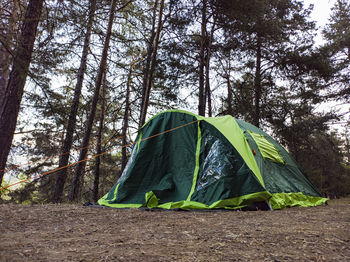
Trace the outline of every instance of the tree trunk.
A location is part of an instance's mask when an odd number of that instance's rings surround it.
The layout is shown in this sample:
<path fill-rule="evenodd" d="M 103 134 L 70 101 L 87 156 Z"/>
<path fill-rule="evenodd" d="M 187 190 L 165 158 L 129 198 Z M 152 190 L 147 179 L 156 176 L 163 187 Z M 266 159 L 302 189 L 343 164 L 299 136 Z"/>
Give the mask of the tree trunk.
<path fill-rule="evenodd" d="M 255 102 L 254 123 L 255 126 L 259 127 L 260 121 L 260 110 L 261 90 L 261 44 L 261 40 L 260 36 L 257 36 L 257 40 L 256 59 L 256 66 L 254 82 L 255 97 L 254 98 Z"/>
<path fill-rule="evenodd" d="M 212 102 L 211 98 L 210 79 L 210 62 L 211 56 L 212 46 L 214 35 L 216 23 L 216 19 L 214 17 L 214 22 L 211 29 L 210 36 L 208 39 L 209 44 L 208 42 L 206 49 L 206 53 L 207 53 L 206 57 L 205 72 L 205 79 L 206 79 L 205 83 L 205 87 L 208 104 L 208 116 L 211 117 L 212 117 Z"/>
<path fill-rule="evenodd" d="M 73 136 L 76 124 L 76 117 L 78 110 L 80 97 L 83 84 L 84 77 L 86 70 L 87 59 L 89 50 L 90 40 L 93 22 L 95 14 L 96 8 L 96 0 L 91 0 L 90 4 L 89 21 L 88 19 L 87 30 L 85 36 L 83 49 L 75 89 L 74 95 L 71 107 L 64 141 L 61 148 L 61 155 L 59 161 L 59 168 L 61 168 L 68 165 L 68 162 L 73 141 Z M 67 174 L 67 169 L 65 168 L 60 170 L 57 174 L 55 189 L 53 197 L 53 202 L 60 202 L 64 188 L 65 183 Z"/>
<path fill-rule="evenodd" d="M 346 135 L 346 141 L 345 146 L 346 152 L 345 156 L 347 157 L 347 166 L 350 166 L 350 142 L 348 137 Z"/>
<path fill-rule="evenodd" d="M 158 0 L 156 0 L 154 5 L 153 12 L 152 21 L 151 36 L 148 42 L 147 54 L 145 66 L 143 72 L 143 80 L 142 89 L 141 106 L 140 113 L 139 128 L 141 128 L 145 121 L 146 116 L 144 115 L 144 111 L 146 96 L 149 78 L 149 74 L 151 63 L 152 55 L 154 47 L 153 44 L 154 44 L 155 34 L 156 15 L 156 11 L 158 6 Z"/>
<path fill-rule="evenodd" d="M 97 156 L 95 160 L 95 165 L 93 195 L 93 199 L 96 204 L 98 197 L 99 180 L 100 174 L 100 165 L 101 161 L 102 145 L 102 134 L 104 123 L 105 106 L 106 88 L 106 71 L 104 74 L 103 80 L 101 108 L 99 126 L 98 130 L 97 139 L 96 152 Z"/>
<path fill-rule="evenodd" d="M 148 106 L 149 104 L 149 100 L 151 88 L 153 81 L 153 74 L 155 69 L 157 52 L 159 44 L 160 34 L 162 29 L 163 19 L 164 0 L 161 0 L 158 17 L 158 21 L 157 28 L 155 28 L 156 16 L 156 11 L 158 7 L 158 0 L 155 1 L 153 16 L 151 38 L 149 42 L 149 46 L 148 51 L 144 76 L 143 89 L 140 118 L 139 129 L 144 124 L 146 119 Z"/>
<path fill-rule="evenodd" d="M 210 64 L 209 66 L 210 60 L 210 52 L 208 49 L 207 60 L 206 58 L 205 75 L 206 80 L 205 82 L 205 86 L 206 94 L 208 105 L 208 116 L 211 117 L 212 117 L 212 104 L 211 97 L 210 80 Z"/>
<path fill-rule="evenodd" d="M 205 75 L 205 69 L 206 61 L 205 57 L 206 41 L 207 41 L 206 26 L 207 19 L 206 18 L 206 0 L 203 0 L 202 12 L 201 31 L 200 53 L 199 56 L 199 99 L 198 110 L 198 114 L 202 116 L 205 116 L 206 105 L 205 78 L 204 73 Z"/>
<path fill-rule="evenodd" d="M 126 147 L 127 143 L 127 131 L 129 124 L 129 120 L 128 122 L 129 117 L 130 105 L 130 89 L 132 81 L 132 74 L 134 65 L 137 61 L 135 59 L 130 65 L 129 74 L 128 72 L 127 86 L 125 102 L 125 108 L 123 121 L 122 134 L 122 154 L 121 169 L 121 173 L 122 173 L 126 166 L 127 162 L 127 151 Z"/>
<path fill-rule="evenodd" d="M 78 163 L 76 167 L 72 182 L 72 183 L 68 197 L 69 200 L 72 201 L 76 198 L 76 191 L 79 179 L 85 168 L 85 159 L 87 155 L 89 142 L 92 128 L 94 120 L 99 94 L 102 82 L 103 75 L 106 69 L 108 52 L 113 22 L 115 14 L 116 4 L 117 0 L 112 0 L 110 11 L 107 31 L 104 45 L 100 64 L 98 74 L 96 80 L 95 88 L 88 117 L 86 129 L 84 134 L 79 157 Z"/>
<path fill-rule="evenodd" d="M 8 24 L 6 27 L 6 20 L 2 26 L 4 27 L 3 32 L 6 41 L 0 45 L 0 107 L 1 109 L 2 102 L 5 96 L 5 94 L 8 83 L 10 71 L 10 65 L 12 60 L 12 56 L 11 51 L 12 50 L 15 37 L 14 36 L 17 32 L 16 22 L 18 18 L 19 5 L 18 0 L 12 0 L 12 6 L 11 15 L 7 22 Z"/>
<path fill-rule="evenodd" d="M 227 90 L 227 94 L 226 103 L 227 103 L 226 114 L 233 116 L 234 116 L 233 107 L 233 92 L 231 84 L 230 76 L 231 68 L 231 61 L 232 60 L 228 59 L 227 66 L 227 68 L 224 73 L 223 78 L 226 79 Z M 231 51 L 226 55 L 229 57 L 230 57 Z"/>
<path fill-rule="evenodd" d="M 43 0 L 30 0 L 25 15 L 18 46 L 15 53 L 13 64 L 5 94 L 0 110 L 0 184 L 1 186 L 8 155 L 9 154 L 16 125 L 18 115 L 27 75 L 28 73 L 32 55 L 36 33 L 43 5 Z"/>
<path fill-rule="evenodd" d="M 233 112 L 232 99 L 233 95 L 232 90 L 230 79 L 230 77 L 229 73 L 224 77 L 226 78 L 227 88 L 227 114 L 233 116 Z"/>

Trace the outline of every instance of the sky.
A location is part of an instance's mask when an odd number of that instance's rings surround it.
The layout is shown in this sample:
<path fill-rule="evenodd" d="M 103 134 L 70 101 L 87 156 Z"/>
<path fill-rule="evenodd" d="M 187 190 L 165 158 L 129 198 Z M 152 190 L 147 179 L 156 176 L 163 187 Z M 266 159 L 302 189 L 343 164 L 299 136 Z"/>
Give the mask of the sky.
<path fill-rule="evenodd" d="M 323 27 L 327 24 L 331 13 L 331 9 L 334 5 L 336 1 L 337 0 L 304 0 L 305 7 L 306 6 L 310 6 L 308 5 L 313 4 L 314 6 L 313 12 L 311 14 L 311 19 L 315 21 L 316 21 L 317 26 L 319 29 Z M 320 31 L 316 39 L 315 38 L 316 42 L 322 43 L 322 37 L 320 33 Z"/>
<path fill-rule="evenodd" d="M 331 11 L 331 7 L 333 7 L 336 1 L 337 0 L 304 0 L 305 5 L 309 5 L 312 4 L 314 5 L 314 9 L 311 15 L 313 19 L 317 21 L 317 25 L 319 26 L 323 26 L 326 24 L 329 17 Z"/>

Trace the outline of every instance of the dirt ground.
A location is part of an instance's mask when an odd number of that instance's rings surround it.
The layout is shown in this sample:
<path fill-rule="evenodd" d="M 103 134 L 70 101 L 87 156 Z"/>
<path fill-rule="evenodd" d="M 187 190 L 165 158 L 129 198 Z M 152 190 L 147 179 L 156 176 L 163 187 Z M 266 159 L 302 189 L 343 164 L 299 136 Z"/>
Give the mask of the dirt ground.
<path fill-rule="evenodd" d="M 307 208 L 292 208 L 279 211 L 218 211 L 214 212 L 192 211 L 153 211 L 88 207 L 67 204 L 25 205 L 0 204 L 0 261 L 196 261 L 350 261 L 350 198 L 332 201 L 326 206 Z"/>

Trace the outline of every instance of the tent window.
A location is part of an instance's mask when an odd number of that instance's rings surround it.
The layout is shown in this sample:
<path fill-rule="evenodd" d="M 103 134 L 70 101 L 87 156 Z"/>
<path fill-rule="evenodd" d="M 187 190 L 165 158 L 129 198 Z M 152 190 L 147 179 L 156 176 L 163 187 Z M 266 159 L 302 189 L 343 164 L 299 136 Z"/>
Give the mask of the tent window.
<path fill-rule="evenodd" d="M 251 132 L 249 132 L 258 146 L 259 150 L 261 154 L 264 159 L 268 159 L 274 162 L 285 164 L 285 162 L 281 155 L 279 153 L 275 146 L 264 137 L 266 136 L 257 133 Z"/>

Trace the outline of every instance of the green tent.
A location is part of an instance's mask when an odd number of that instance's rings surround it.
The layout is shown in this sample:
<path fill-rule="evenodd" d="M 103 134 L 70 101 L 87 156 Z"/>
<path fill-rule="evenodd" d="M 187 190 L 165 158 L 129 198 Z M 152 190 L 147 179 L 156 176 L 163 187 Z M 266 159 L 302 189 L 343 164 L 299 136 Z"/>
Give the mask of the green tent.
<path fill-rule="evenodd" d="M 185 111 L 175 110 L 170 110 L 158 114 L 152 118 L 143 126 L 138 135 L 128 163 L 121 177 L 111 190 L 97 202 L 101 205 L 119 208 L 131 207 L 136 208 L 142 207 L 172 209 L 215 209 L 219 208 L 234 209 L 248 207 L 261 202 L 265 202 L 273 209 L 278 209 L 295 206 L 314 206 L 323 204 L 328 200 L 322 197 L 286 150 L 262 130 L 248 123 L 229 116 L 215 117 L 203 117 Z"/>

